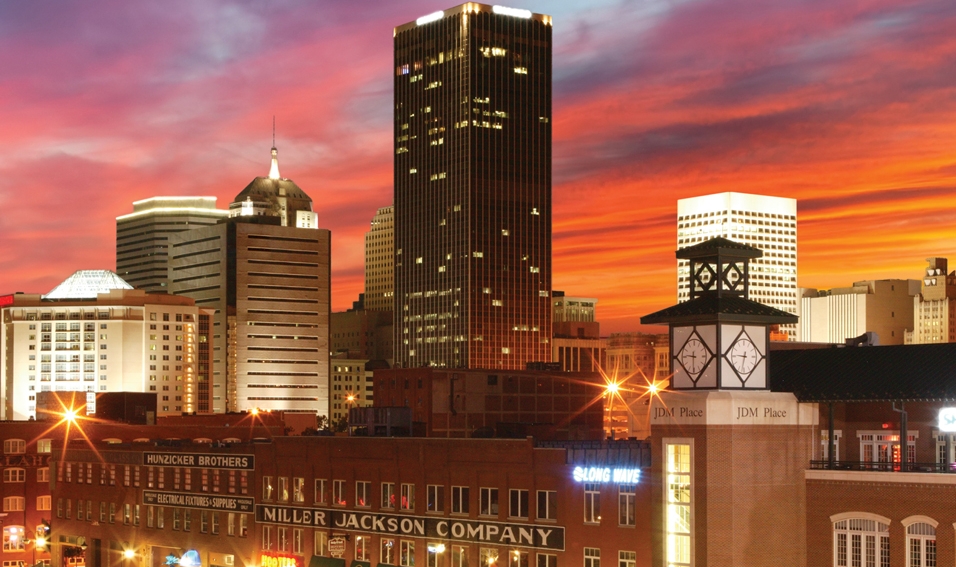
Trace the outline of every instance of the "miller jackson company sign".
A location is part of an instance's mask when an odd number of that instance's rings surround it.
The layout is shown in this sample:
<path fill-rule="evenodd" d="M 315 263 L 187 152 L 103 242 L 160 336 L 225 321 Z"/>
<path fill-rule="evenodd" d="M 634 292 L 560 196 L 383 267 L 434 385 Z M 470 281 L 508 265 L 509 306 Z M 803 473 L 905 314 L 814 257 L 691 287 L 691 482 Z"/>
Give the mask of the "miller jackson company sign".
<path fill-rule="evenodd" d="M 260 504 L 256 506 L 256 522 L 360 531 L 385 535 L 424 537 L 560 551 L 564 550 L 564 527 L 552 525 L 516 524 L 465 519 L 386 514 L 343 510 L 266 505 Z"/>

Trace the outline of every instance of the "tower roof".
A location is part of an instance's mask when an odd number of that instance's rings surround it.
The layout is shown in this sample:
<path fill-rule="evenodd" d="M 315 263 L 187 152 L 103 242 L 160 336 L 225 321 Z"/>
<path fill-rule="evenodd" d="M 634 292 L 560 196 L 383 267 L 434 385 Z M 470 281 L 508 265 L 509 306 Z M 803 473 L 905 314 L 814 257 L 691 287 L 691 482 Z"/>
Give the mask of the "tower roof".
<path fill-rule="evenodd" d="M 287 178 L 282 178 L 279 173 L 277 150 L 274 146 L 271 150 L 271 164 L 268 176 L 254 178 L 235 198 L 229 207 L 232 216 L 241 216 L 240 211 L 244 211 L 244 205 L 249 208 L 250 212 L 241 214 L 251 214 L 284 217 L 284 223 L 294 224 L 297 211 L 312 211 L 312 199 L 294 182 Z"/>
<path fill-rule="evenodd" d="M 78 299 L 96 299 L 98 294 L 105 293 L 115 289 L 133 289 L 133 287 L 114 272 L 107 270 L 79 270 L 66 279 L 47 294 L 43 296 L 44 299 L 53 300 Z"/>
<path fill-rule="evenodd" d="M 714 257 L 718 255 L 726 257 L 749 258 L 757 258 L 762 257 L 763 252 L 758 248 L 722 237 L 715 237 L 695 245 L 679 249 L 675 252 L 678 259 L 692 259 L 707 257 Z"/>

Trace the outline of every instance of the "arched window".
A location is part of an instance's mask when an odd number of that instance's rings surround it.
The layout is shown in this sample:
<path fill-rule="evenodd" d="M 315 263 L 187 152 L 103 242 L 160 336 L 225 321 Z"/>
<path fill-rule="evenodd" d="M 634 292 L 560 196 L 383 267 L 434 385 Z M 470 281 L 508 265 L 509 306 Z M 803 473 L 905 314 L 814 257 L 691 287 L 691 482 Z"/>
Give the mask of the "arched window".
<path fill-rule="evenodd" d="M 924 516 L 912 516 L 902 521 L 906 531 L 907 567 L 936 567 L 936 531 L 937 521 Z"/>
<path fill-rule="evenodd" d="M 4 454 L 23 454 L 25 451 L 25 441 L 21 439 L 8 439 L 4 441 Z"/>
<path fill-rule="evenodd" d="M 889 519 L 873 514 L 858 512 L 832 516 L 834 539 L 833 547 L 834 567 L 889 567 Z"/>
<path fill-rule="evenodd" d="M 21 468 L 6 468 L 3 472 L 3 483 L 20 483 L 25 482 L 25 469 Z"/>

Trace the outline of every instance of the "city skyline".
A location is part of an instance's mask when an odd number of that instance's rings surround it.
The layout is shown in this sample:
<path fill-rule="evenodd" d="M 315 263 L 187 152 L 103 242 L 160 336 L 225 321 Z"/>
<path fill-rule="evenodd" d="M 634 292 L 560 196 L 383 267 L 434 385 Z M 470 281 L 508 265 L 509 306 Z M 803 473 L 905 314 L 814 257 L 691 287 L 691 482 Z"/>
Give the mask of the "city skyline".
<path fill-rule="evenodd" d="M 852 280 L 920 277 L 928 256 L 950 257 L 952 214 L 946 207 L 956 196 L 955 128 L 956 45 L 947 37 L 956 19 L 956 7 L 943 2 L 871 4 L 864 8 L 818 3 L 808 5 L 695 2 L 677 5 L 598 2 L 585 7 L 537 1 L 510 4 L 554 17 L 554 289 L 600 299 L 599 317 L 604 333 L 638 329 L 638 317 L 674 303 L 677 199 L 734 190 L 798 199 L 800 287 L 829 288 Z M 274 114 L 284 171 L 314 197 L 321 227 L 333 231 L 333 311 L 346 309 L 363 289 L 364 234 L 376 209 L 392 204 L 391 29 L 448 5 L 432 2 L 369 4 L 367 10 L 290 2 L 274 5 L 204 3 L 160 10 L 151 5 L 102 4 L 99 13 L 76 2 L 45 9 L 17 3 L 0 6 L 0 61 L 7 70 L 0 82 L 0 106 L 4 111 L 0 196 L 5 212 L 0 222 L 7 253 L 0 292 L 44 293 L 77 269 L 114 268 L 115 217 L 130 212 L 131 202 L 155 196 L 215 195 L 225 204 L 252 176 L 264 175 Z"/>

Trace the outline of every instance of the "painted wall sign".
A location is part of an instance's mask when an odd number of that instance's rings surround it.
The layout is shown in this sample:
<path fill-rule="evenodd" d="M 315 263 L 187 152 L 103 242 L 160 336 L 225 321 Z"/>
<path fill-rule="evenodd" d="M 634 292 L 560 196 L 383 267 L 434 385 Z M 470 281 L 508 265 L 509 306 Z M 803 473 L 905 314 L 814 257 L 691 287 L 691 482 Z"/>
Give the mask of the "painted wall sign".
<path fill-rule="evenodd" d="M 641 470 L 637 468 L 585 467 L 574 467 L 572 475 L 575 482 L 600 483 L 637 484 L 640 479 Z"/>
<path fill-rule="evenodd" d="M 565 532 L 563 527 L 552 525 L 516 524 L 474 520 L 387 514 L 330 509 L 281 506 L 258 504 L 256 508 L 256 522 L 266 523 L 318 527 L 391 535 L 433 538 L 517 547 L 564 551 Z"/>
<path fill-rule="evenodd" d="M 166 492 L 143 490 L 143 504 L 148 505 L 173 506 L 201 509 L 231 511 L 236 512 L 253 512 L 254 499 L 246 497 L 221 496 L 175 492 Z"/>
<path fill-rule="evenodd" d="M 261 567 L 303 567 L 302 558 L 294 555 L 281 553 L 269 552 L 262 552 L 260 556 L 259 565 Z"/>
<path fill-rule="evenodd" d="M 941 408 L 938 414 L 938 427 L 941 432 L 956 432 L 956 407 L 950 407 L 948 408 Z"/>
<path fill-rule="evenodd" d="M 200 468 L 209 468 L 239 470 L 254 470 L 254 455 L 207 454 L 195 453 L 179 453 L 143 452 L 143 465 Z"/>

